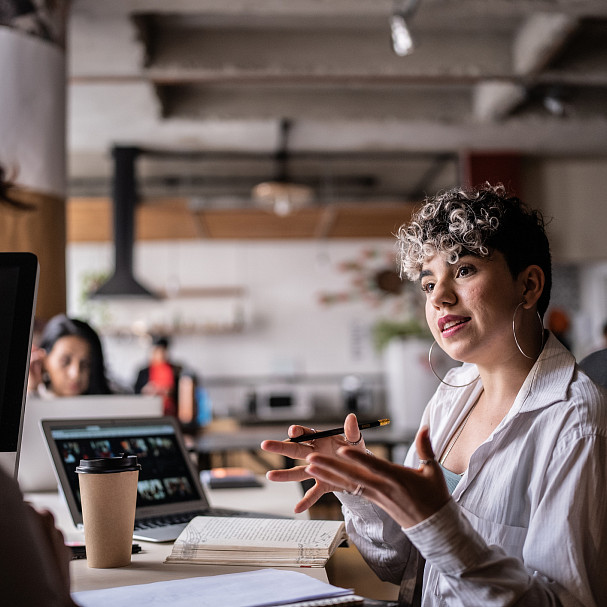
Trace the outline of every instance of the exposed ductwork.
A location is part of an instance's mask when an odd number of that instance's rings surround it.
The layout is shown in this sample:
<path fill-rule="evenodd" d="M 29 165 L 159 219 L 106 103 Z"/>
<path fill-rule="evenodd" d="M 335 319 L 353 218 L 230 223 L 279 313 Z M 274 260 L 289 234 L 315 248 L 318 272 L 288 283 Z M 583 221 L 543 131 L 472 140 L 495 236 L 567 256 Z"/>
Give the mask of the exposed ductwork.
<path fill-rule="evenodd" d="M 114 164 L 113 189 L 113 214 L 115 266 L 113 275 L 90 296 L 95 297 L 158 297 L 139 283 L 134 276 L 133 267 L 133 257 L 135 210 L 138 198 L 135 165 L 141 149 L 134 147 L 123 147 L 117 146 L 112 149 Z"/>

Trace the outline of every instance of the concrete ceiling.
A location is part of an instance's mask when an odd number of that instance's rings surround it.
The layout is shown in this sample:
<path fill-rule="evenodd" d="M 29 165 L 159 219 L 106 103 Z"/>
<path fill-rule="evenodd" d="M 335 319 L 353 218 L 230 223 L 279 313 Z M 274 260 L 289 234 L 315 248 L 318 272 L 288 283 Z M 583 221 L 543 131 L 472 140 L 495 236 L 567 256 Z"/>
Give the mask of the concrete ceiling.
<path fill-rule="evenodd" d="M 108 195 L 112 172 L 111 147 L 133 145 L 158 153 L 142 155 L 137 166 L 143 195 L 190 196 L 202 207 L 249 205 L 252 185 L 275 177 L 282 161 L 291 180 L 313 186 L 318 201 L 408 200 L 458 182 L 458 155 L 463 151 L 514 151 L 536 156 L 607 154 L 607 2 L 600 0 L 422 0 L 408 20 L 417 46 L 411 55 L 399 58 L 391 49 L 389 19 L 394 7 L 406 7 L 411 0 L 143 0 L 73 0 L 69 26 L 69 83 L 68 134 L 70 193 L 75 196 Z M 286 139 L 281 129 L 284 119 L 292 124 Z"/>

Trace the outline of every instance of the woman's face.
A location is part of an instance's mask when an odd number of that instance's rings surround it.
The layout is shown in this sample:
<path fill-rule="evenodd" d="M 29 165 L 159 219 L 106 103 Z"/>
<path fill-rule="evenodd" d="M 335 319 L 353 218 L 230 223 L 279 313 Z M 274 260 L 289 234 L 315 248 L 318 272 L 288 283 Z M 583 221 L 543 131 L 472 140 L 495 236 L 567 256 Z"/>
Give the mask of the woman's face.
<path fill-rule="evenodd" d="M 456 264 L 449 264 L 441 253 L 426 261 L 423 265 L 421 276 L 421 286 L 426 296 L 426 316 L 429 327 L 439 346 L 456 360 L 488 365 L 504 361 L 508 355 L 516 356 L 516 347 L 512 334 L 512 320 L 516 306 L 523 300 L 524 286 L 512 276 L 502 253 L 495 251 L 489 259 L 468 255 L 462 256 Z"/>
<path fill-rule="evenodd" d="M 84 338 L 76 336 L 65 336 L 58 339 L 44 360 L 44 367 L 50 378 L 50 387 L 53 393 L 58 396 L 76 396 L 86 392 L 89 385 L 91 369 L 91 351 L 90 346 Z"/>

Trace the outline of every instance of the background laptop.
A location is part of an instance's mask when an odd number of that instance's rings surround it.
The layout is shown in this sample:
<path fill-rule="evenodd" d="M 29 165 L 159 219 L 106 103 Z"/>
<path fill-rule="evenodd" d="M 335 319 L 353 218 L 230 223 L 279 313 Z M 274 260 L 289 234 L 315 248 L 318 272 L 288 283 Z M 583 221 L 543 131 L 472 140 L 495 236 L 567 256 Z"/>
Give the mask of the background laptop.
<path fill-rule="evenodd" d="M 244 516 L 262 518 L 289 518 L 275 515 L 233 510 L 212 508 L 201 484 L 198 473 L 185 447 L 182 434 L 177 421 L 171 417 L 149 418 L 69 420 L 42 420 L 42 426 L 58 475 L 61 487 L 74 522 L 78 526 L 83 525 L 78 481 L 75 469 L 81 459 L 118 456 L 122 453 L 137 456 L 142 468 L 139 476 L 134 538 L 149 541 L 174 541 L 193 517 L 202 515 L 213 516 Z"/>
<path fill-rule="evenodd" d="M 57 490 L 57 476 L 41 426 L 41 419 L 69 419 L 135 417 L 160 417 L 163 413 L 162 396 L 124 395 L 87 395 L 46 399 L 30 395 L 26 401 L 21 444 L 18 479 L 21 490 L 27 492 Z"/>

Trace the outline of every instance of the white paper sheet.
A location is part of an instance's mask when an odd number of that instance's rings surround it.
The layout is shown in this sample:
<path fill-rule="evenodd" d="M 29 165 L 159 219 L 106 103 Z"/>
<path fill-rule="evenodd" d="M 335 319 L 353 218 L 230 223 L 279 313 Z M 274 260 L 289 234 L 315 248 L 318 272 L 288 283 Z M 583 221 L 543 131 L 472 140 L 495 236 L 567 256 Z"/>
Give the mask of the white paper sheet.
<path fill-rule="evenodd" d="M 214 576 L 192 578 L 147 584 L 77 592 L 72 595 L 77 604 L 83 607 L 132 607 L 137 604 L 147 607 L 228 607 L 260 607 L 317 598 L 341 596 L 353 593 L 351 590 L 333 586 L 302 573 L 273 569 L 262 569 L 254 571 Z"/>

